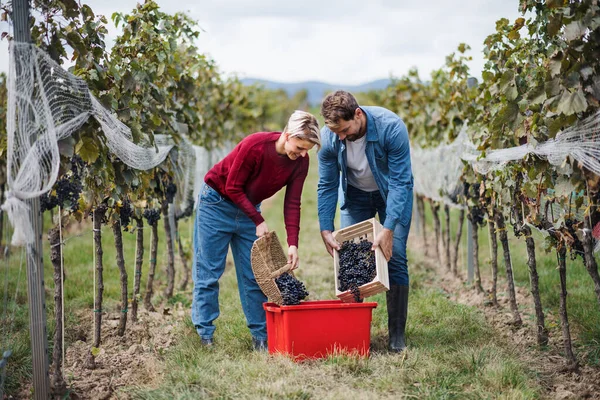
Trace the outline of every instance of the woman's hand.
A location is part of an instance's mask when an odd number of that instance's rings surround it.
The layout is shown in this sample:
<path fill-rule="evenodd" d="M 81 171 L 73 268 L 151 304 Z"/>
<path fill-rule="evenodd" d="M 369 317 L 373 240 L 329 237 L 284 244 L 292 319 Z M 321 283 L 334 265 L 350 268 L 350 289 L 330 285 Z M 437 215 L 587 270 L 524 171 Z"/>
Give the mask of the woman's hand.
<path fill-rule="evenodd" d="M 263 222 L 256 226 L 256 236 L 260 238 L 261 237 L 265 235 L 269 232 L 268 227 L 265 220 Z"/>
<path fill-rule="evenodd" d="M 299 265 L 299 263 L 298 250 L 296 246 L 289 246 L 288 251 L 288 261 L 289 265 L 291 262 L 292 266 L 292 270 L 297 269 Z"/>

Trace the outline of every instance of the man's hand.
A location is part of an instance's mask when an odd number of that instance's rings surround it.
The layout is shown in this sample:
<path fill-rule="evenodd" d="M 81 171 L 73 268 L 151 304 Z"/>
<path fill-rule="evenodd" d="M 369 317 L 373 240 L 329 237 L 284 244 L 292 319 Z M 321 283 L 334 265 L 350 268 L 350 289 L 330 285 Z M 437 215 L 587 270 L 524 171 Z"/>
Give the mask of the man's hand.
<path fill-rule="evenodd" d="M 263 222 L 256 226 L 256 236 L 260 238 L 261 237 L 265 235 L 269 232 L 268 227 L 265 220 Z"/>
<path fill-rule="evenodd" d="M 394 232 L 390 229 L 384 228 L 376 237 L 373 243 L 372 250 L 374 250 L 379 247 L 388 263 L 392 255 L 393 243 L 393 236 Z"/>
<path fill-rule="evenodd" d="M 299 263 L 298 250 L 296 246 L 289 246 L 288 249 L 288 264 L 292 264 L 292 270 L 297 269 L 299 265 Z"/>
<path fill-rule="evenodd" d="M 324 243 L 329 254 L 333 257 L 333 249 L 340 250 L 340 244 L 335 240 L 331 231 L 325 230 L 320 232 Z"/>

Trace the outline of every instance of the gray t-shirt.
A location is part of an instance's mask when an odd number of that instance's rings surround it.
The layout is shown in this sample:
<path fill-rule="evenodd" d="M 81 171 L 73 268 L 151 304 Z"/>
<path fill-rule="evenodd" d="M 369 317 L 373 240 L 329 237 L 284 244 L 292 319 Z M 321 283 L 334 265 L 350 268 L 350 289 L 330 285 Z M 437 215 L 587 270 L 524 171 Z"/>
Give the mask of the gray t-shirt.
<path fill-rule="evenodd" d="M 378 187 L 370 168 L 366 154 L 366 135 L 359 139 L 358 139 L 353 142 L 348 140 L 346 142 L 347 170 L 348 175 L 347 178 L 350 185 L 367 192 L 377 191 Z"/>

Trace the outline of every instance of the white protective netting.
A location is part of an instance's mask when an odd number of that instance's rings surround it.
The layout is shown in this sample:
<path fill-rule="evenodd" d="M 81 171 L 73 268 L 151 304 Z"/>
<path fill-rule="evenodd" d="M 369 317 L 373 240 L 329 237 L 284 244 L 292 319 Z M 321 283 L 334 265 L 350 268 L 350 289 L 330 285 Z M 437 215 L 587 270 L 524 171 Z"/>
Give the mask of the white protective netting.
<path fill-rule="evenodd" d="M 475 152 L 475 148 L 469 140 L 466 131 L 466 123 L 457 138 L 450 145 L 441 145 L 437 147 L 428 149 L 416 148 L 411 148 L 411 160 L 414 178 L 414 191 L 418 194 L 453 207 L 461 208 L 464 207 L 453 200 L 453 195 L 459 194 L 462 189 L 462 183 L 460 179 L 463 171 L 464 165 L 462 158 L 464 154 Z"/>
<path fill-rule="evenodd" d="M 130 129 L 102 106 L 89 91 L 85 82 L 64 70 L 44 52 L 31 44 L 12 42 L 10 47 L 7 126 L 8 140 L 7 163 L 7 181 L 9 189 L 2 209 L 6 211 L 14 229 L 12 245 L 32 243 L 34 237 L 25 200 L 37 197 L 50 190 L 56 181 L 59 165 L 58 141 L 69 136 L 91 116 L 97 119 L 102 127 L 106 140 L 107 147 L 125 163 L 134 169 L 147 170 L 161 163 L 167 156 L 173 146 L 150 146 L 147 140 L 140 145 L 134 143 Z"/>
<path fill-rule="evenodd" d="M 596 175 L 600 175 L 600 111 L 575 125 L 560 132 L 555 138 L 542 143 L 528 144 L 507 149 L 487 150 L 484 157 L 468 139 L 466 123 L 455 141 L 450 144 L 428 149 L 411 148 L 411 159 L 415 184 L 414 187 L 415 193 L 458 208 L 465 207 L 452 200 L 462 187 L 460 180 L 465 162 L 469 163 L 475 172 L 483 174 L 502 169 L 510 162 L 520 160 L 529 154 L 534 154 L 541 158 L 545 159 L 561 173 L 569 173 L 569 166 L 565 162 L 568 157 L 580 163 Z M 547 220 L 553 222 L 568 214 L 572 214 L 579 220 L 583 219 L 585 211 L 589 204 L 588 199 L 584 197 L 582 206 L 576 209 L 572 207 L 565 207 L 552 200 L 557 191 L 549 191 L 548 195 L 542 199 L 541 209 Z M 595 252 L 600 252 L 600 240 L 596 240 Z M 562 185 L 558 190 L 569 192 L 568 185 Z M 573 192 L 573 203 L 580 194 Z"/>
<path fill-rule="evenodd" d="M 187 212 L 189 207 L 193 207 L 193 202 L 196 168 L 198 161 L 194 147 L 184 135 L 181 141 L 177 146 L 171 137 L 164 135 L 155 135 L 155 142 L 159 147 L 170 146 L 174 146 L 171 151 L 169 159 L 173 173 L 174 183 L 177 188 L 173 202 L 174 211 L 174 215 L 178 217 Z"/>
<path fill-rule="evenodd" d="M 228 142 L 219 147 L 215 148 L 211 150 L 207 150 L 206 148 L 194 145 L 193 148 L 195 152 L 197 162 L 196 164 L 194 188 L 194 207 L 196 207 L 199 193 L 203 183 L 206 174 L 213 166 L 224 158 L 235 146 L 233 142 Z"/>

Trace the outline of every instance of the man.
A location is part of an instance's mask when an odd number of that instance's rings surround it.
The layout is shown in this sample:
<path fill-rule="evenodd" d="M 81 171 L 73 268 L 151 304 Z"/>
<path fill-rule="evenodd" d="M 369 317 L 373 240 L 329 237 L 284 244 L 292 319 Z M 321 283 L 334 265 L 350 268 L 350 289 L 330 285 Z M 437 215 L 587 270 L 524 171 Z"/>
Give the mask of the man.
<path fill-rule="evenodd" d="M 379 247 L 388 261 L 390 288 L 386 295 L 388 313 L 389 349 L 395 353 L 405 350 L 405 330 L 408 304 L 409 278 L 407 266 L 406 245 L 411 222 L 413 193 L 413 180 L 410 157 L 410 147 L 406 126 L 400 118 L 389 110 L 379 107 L 360 107 L 351 93 L 338 91 L 327 96 L 323 102 L 321 110 L 326 125 L 321 130 L 322 148 L 318 154 L 319 161 L 318 210 L 321 234 L 328 252 L 332 255 L 334 248 L 340 250 L 340 244 L 333 238 L 334 220 L 339 191 L 341 197 L 341 228 L 372 218 L 377 214 L 384 228 L 374 240 L 373 248 Z"/>

